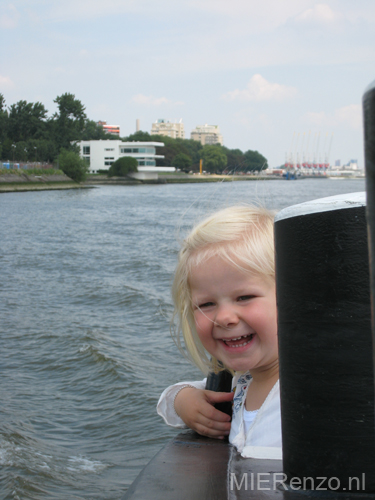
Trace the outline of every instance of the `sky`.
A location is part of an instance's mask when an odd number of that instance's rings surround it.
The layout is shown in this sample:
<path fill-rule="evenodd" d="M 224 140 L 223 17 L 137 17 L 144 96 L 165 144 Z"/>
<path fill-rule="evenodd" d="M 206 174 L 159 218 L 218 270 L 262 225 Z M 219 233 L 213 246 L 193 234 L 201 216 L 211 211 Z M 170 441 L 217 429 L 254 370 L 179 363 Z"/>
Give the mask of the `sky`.
<path fill-rule="evenodd" d="M 317 157 L 328 155 L 331 163 L 339 159 L 344 163 L 356 158 L 363 167 L 362 95 L 375 78 L 375 0 L 114 0 L 0 0 L 0 90 L 8 106 L 22 100 L 43 103 L 51 116 L 56 110 L 55 98 L 66 92 L 74 94 L 84 105 L 89 118 L 120 126 L 121 137 L 135 132 L 137 118 L 142 130 L 150 132 L 152 123 L 161 118 L 172 121 L 184 121 L 186 139 L 197 125 L 219 125 L 226 147 L 244 151 L 257 150 L 267 158 L 271 168 L 283 164 L 288 153 L 316 153 Z"/>

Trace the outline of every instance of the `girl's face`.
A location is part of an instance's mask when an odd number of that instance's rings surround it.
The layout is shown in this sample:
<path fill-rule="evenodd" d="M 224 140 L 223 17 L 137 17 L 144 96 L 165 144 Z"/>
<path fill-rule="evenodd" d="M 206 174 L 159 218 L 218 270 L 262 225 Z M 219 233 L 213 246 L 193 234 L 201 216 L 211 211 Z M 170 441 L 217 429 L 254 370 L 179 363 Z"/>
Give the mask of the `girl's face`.
<path fill-rule="evenodd" d="M 250 371 L 253 375 L 257 372 L 266 371 L 273 368 L 278 362 L 277 324 L 276 309 L 275 283 L 270 279 L 249 276 L 218 256 L 215 256 L 196 266 L 192 271 L 189 279 L 196 329 L 202 344 L 209 353 L 228 367 L 236 371 Z"/>

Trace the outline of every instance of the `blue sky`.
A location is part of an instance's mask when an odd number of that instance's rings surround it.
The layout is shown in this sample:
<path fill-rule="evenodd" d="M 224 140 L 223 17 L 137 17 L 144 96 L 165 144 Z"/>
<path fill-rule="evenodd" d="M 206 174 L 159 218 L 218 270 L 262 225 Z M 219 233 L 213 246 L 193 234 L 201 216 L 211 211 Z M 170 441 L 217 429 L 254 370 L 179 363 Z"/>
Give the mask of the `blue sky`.
<path fill-rule="evenodd" d="M 315 147 L 320 133 L 319 154 L 326 153 L 333 133 L 330 161 L 357 159 L 363 166 L 362 96 L 365 89 L 375 78 L 375 2 L 371 0 L 223 0 L 63 0 L 3 0 L 0 5 L 0 90 L 9 105 L 23 99 L 29 102 L 41 101 L 52 115 L 56 108 L 53 99 L 65 92 L 73 93 L 85 106 L 89 118 L 121 126 L 121 136 L 133 133 L 139 117 L 142 130 L 150 131 L 152 122 L 159 118 L 183 120 L 187 138 L 195 125 L 208 124 L 219 125 L 226 147 L 259 150 L 273 167 L 284 163 L 286 152 L 306 149 L 310 132 L 309 150 Z"/>

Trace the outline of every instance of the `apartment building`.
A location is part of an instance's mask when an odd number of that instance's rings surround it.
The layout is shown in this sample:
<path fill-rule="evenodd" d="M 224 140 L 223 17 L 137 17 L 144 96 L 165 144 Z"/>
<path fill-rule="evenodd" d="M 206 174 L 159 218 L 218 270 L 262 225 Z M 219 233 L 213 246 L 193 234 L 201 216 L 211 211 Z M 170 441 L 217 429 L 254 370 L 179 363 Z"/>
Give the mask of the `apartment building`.
<path fill-rule="evenodd" d="M 184 125 L 181 118 L 179 122 L 171 122 L 164 119 L 159 119 L 152 124 L 151 135 L 161 135 L 170 137 L 175 139 L 178 138 L 184 139 L 185 137 Z"/>
<path fill-rule="evenodd" d="M 97 124 L 102 127 L 105 132 L 109 134 L 116 135 L 120 137 L 120 126 L 116 125 L 109 125 L 105 122 L 107 121 L 98 121 Z"/>
<path fill-rule="evenodd" d="M 198 141 L 203 145 L 209 145 L 218 144 L 223 145 L 223 138 L 217 125 L 212 125 L 204 124 L 206 125 L 197 126 L 191 133 L 191 139 Z"/>

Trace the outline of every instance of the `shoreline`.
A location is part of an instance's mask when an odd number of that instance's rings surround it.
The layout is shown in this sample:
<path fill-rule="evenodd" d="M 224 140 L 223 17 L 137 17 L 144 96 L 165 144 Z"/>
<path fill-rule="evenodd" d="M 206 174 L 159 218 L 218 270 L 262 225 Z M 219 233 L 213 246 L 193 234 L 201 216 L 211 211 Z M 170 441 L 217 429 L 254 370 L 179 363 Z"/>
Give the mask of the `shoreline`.
<path fill-rule="evenodd" d="M 70 182 L 55 182 L 47 183 L 49 182 L 43 184 L 30 182 L 31 183 L 10 183 L 6 184 L 0 182 L 0 193 L 21 192 L 34 191 L 57 190 L 82 189 L 90 189 L 90 186 L 86 186 L 75 183 L 72 181 Z"/>
<path fill-rule="evenodd" d="M 171 174 L 160 174 L 160 172 L 157 180 L 138 180 L 130 178 L 126 178 L 116 177 L 108 178 L 104 175 L 96 175 L 88 176 L 87 180 L 82 184 L 87 185 L 131 185 L 154 184 L 194 183 L 221 182 L 246 181 L 273 180 L 281 178 L 280 177 L 274 176 L 245 176 L 238 175 L 234 176 L 224 175 L 195 175 L 187 174 L 183 175 L 179 174 L 175 175 Z"/>
<path fill-rule="evenodd" d="M 65 175 L 47 175 L 41 176 L 22 174 L 23 175 L 11 174 L 0 175 L 0 193 L 36 191 L 78 189 L 91 189 L 101 185 L 114 186 L 140 185 L 175 184 L 191 183 L 193 184 L 219 182 L 250 181 L 260 181 L 285 180 L 285 178 L 278 176 L 260 176 L 238 175 L 233 176 L 225 175 L 201 175 L 181 174 L 175 175 L 171 174 L 159 175 L 158 180 L 136 180 L 132 178 L 125 178 L 117 177 L 109 178 L 104 175 L 89 175 L 85 181 L 81 183 L 77 183 Z M 331 177 L 313 176 L 304 178 L 309 179 L 329 179 L 340 180 L 353 179 L 353 177 Z"/>
<path fill-rule="evenodd" d="M 70 178 L 63 174 L 43 175 L 37 175 L 22 173 L 23 174 L 8 173 L 0 175 L 0 193 L 15 192 L 37 191 L 50 190 L 81 189 L 86 189 L 90 187 L 77 183 Z"/>

